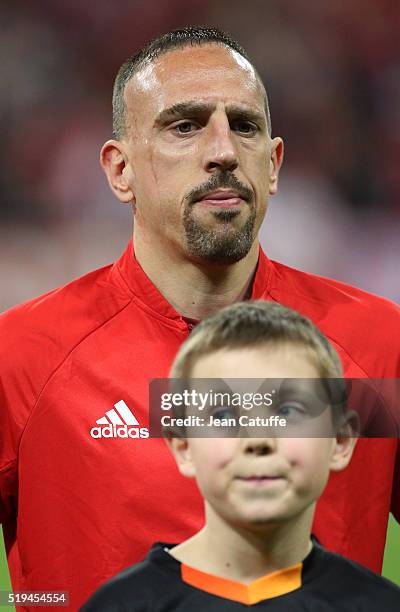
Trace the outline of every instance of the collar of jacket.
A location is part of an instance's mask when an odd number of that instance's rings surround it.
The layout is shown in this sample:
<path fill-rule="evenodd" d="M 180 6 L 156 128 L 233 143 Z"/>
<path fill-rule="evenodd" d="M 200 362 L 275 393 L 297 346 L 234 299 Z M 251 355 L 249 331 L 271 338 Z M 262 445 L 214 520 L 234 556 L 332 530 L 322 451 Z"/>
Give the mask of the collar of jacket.
<path fill-rule="evenodd" d="M 160 292 L 154 285 L 142 269 L 135 257 L 133 245 L 133 241 L 130 240 L 125 250 L 119 259 L 115 263 L 113 267 L 113 273 L 119 275 L 124 284 L 133 295 L 135 299 L 140 301 L 145 308 L 162 317 L 177 321 L 184 322 L 184 318 L 174 309 Z M 258 262 L 252 286 L 251 300 L 266 298 L 271 285 L 272 269 L 272 264 L 260 247 Z"/>

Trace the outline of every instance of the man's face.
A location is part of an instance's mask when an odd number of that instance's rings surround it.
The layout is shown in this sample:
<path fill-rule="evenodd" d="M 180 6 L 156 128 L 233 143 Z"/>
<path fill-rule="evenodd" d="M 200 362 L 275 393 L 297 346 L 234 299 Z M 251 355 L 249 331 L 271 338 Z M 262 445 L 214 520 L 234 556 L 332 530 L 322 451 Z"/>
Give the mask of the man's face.
<path fill-rule="evenodd" d="M 171 444 L 182 473 L 187 476 L 195 476 L 199 487 L 206 501 L 207 511 L 216 513 L 232 524 L 259 527 L 304 516 L 311 520 L 315 500 L 320 496 L 326 484 L 330 469 L 343 469 L 350 459 L 353 440 L 348 438 L 339 442 L 335 437 L 276 437 L 266 432 L 262 438 L 254 430 L 246 432 L 241 430 L 238 435 L 247 437 L 217 438 L 206 437 L 172 440 Z M 198 359 L 191 374 L 192 378 L 237 378 L 238 370 L 243 378 L 273 379 L 280 378 L 314 379 L 320 377 L 305 349 L 290 345 L 278 347 L 221 350 Z M 308 431 L 331 431 L 331 411 L 330 407 L 313 419 L 313 423 Z M 283 414 L 290 415 L 296 420 L 297 413 L 304 409 L 303 399 L 292 396 L 282 406 Z"/>
<path fill-rule="evenodd" d="M 250 64 L 235 52 L 214 44 L 184 48 L 166 53 L 135 75 L 127 84 L 125 92 L 127 135 L 124 141 L 126 164 L 123 175 L 133 194 L 135 209 L 135 232 L 140 234 L 141 239 L 151 241 L 155 239 L 196 260 L 223 263 L 232 263 L 241 259 L 249 252 L 264 217 L 269 193 L 275 192 L 282 148 L 280 139 L 271 140 L 268 134 L 264 104 L 264 91 Z"/>

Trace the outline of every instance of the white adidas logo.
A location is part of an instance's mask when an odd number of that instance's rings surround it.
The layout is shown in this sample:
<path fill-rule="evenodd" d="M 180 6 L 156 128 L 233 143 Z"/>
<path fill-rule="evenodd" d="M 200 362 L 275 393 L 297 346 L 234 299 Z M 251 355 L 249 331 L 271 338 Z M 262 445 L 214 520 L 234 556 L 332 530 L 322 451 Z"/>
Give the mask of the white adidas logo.
<path fill-rule="evenodd" d="M 103 438 L 149 438 L 149 433 L 148 429 L 139 427 L 139 422 L 124 401 L 120 399 L 111 410 L 107 411 L 103 417 L 100 418 L 95 422 L 99 425 L 94 427 L 90 430 L 90 434 L 94 439 Z"/>

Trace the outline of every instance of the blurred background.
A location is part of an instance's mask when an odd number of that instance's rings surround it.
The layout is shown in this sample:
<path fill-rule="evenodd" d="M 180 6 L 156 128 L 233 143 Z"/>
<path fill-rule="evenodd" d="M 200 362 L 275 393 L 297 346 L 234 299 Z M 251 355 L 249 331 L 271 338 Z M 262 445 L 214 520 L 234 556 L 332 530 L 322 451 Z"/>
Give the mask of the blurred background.
<path fill-rule="evenodd" d="M 400 8 L 398 0 L 348 0 L 344 3 L 309 0 L 221 0 L 212 3 L 205 0 L 119 0 L 117 5 L 106 0 L 41 0 L 40 4 L 15 0 L 2 6 L 0 20 L 1 69 L 0 74 L 0 127 L 2 138 L 0 153 L 0 269 L 5 280 L 0 287 L 0 310 L 62 284 L 92 268 L 107 264 L 121 252 L 131 233 L 130 210 L 113 198 L 98 163 L 99 148 L 111 133 L 111 93 L 114 77 L 123 60 L 156 34 L 187 24 L 218 25 L 233 34 L 249 52 L 264 79 L 270 96 L 274 135 L 283 136 L 287 147 L 279 194 L 272 199 L 261 240 L 270 257 L 308 271 L 334 277 L 398 301 L 400 296 L 400 85 Z"/>
<path fill-rule="evenodd" d="M 15 0 L 2 4 L 0 15 L 1 68 L 0 73 L 0 269 L 3 281 L 0 287 L 0 311 L 39 294 L 117 258 L 131 234 L 130 210 L 116 202 L 98 165 L 99 148 L 111 134 L 111 94 L 114 77 L 121 63 L 149 39 L 164 31 L 189 24 L 221 26 L 236 37 L 249 53 L 265 81 L 270 100 L 274 135 L 282 135 L 287 146 L 279 194 L 272 199 L 261 241 L 270 257 L 301 269 L 337 278 L 399 302 L 400 290 L 400 8 L 398 0 L 348 0 L 344 2 L 309 0 L 221 0 L 214 2 L 203 0 L 119 0 L 117 4 L 104 0 L 42 0 L 36 3 Z M 400 542 L 387 553 L 386 571 L 400 582 L 398 563 Z M 392 544 L 399 536 L 392 523 Z"/>

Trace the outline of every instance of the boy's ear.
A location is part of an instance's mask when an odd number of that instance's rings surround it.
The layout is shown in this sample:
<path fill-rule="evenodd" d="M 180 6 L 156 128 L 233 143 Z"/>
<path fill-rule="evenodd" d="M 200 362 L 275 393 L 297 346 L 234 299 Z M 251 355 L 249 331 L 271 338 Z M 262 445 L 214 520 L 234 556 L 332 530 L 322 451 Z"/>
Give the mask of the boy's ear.
<path fill-rule="evenodd" d="M 332 455 L 330 465 L 330 471 L 340 471 L 346 468 L 350 461 L 355 447 L 359 430 L 359 419 L 357 413 L 353 411 L 348 411 L 341 419 L 341 421 L 338 426 Z"/>
<path fill-rule="evenodd" d="M 191 478 L 195 477 L 196 473 L 194 464 L 192 460 L 190 446 L 187 438 L 181 437 L 177 437 L 167 436 L 166 442 L 174 457 L 178 468 L 182 475 Z"/>

